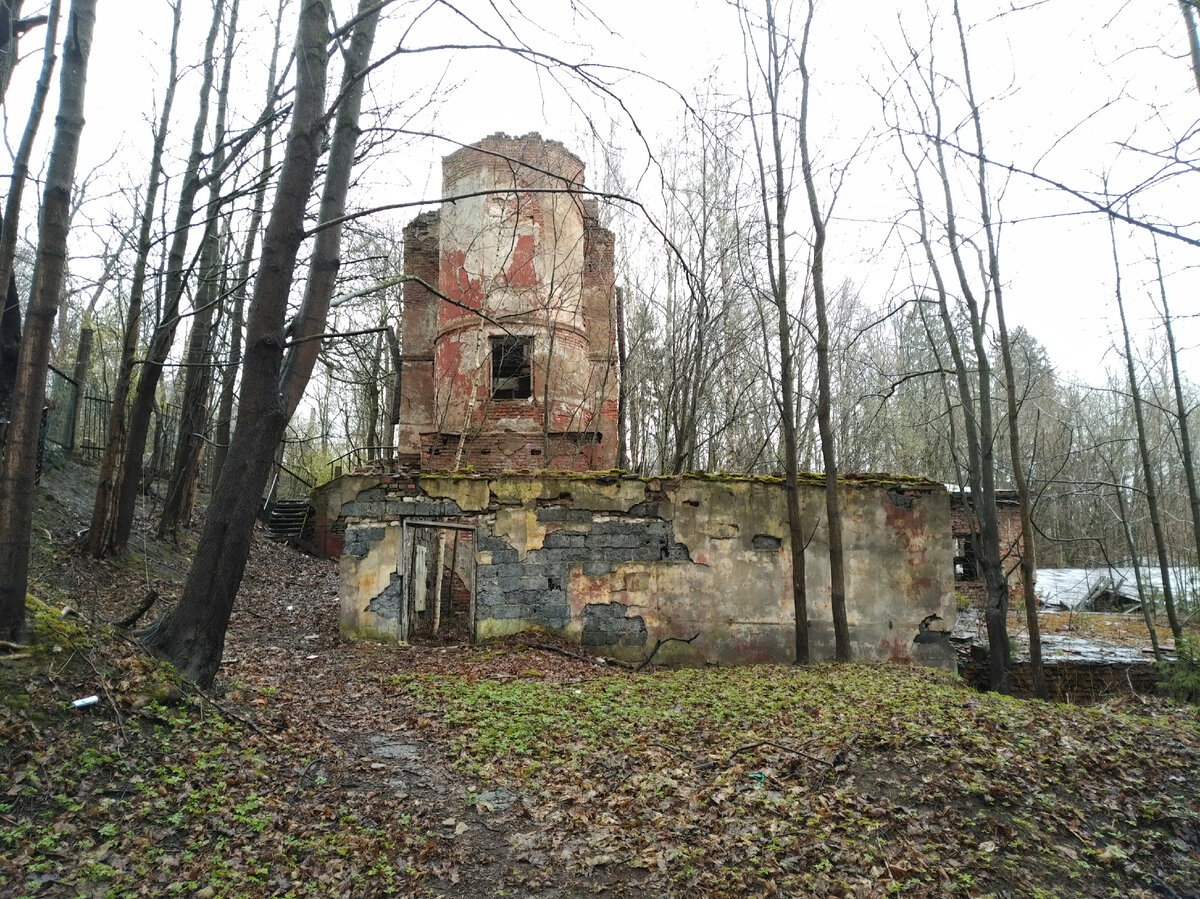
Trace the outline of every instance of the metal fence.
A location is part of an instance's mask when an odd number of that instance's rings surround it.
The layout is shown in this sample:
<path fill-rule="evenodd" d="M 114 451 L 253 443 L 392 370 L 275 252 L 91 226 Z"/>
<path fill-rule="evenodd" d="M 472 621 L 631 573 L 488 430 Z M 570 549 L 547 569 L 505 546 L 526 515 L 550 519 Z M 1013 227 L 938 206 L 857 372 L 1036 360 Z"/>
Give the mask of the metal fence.
<path fill-rule="evenodd" d="M 81 390 L 77 382 L 51 365 L 48 372 L 46 391 L 47 424 L 45 437 L 46 441 L 69 450 L 74 448 L 76 421 Z"/>
<path fill-rule="evenodd" d="M 89 460 L 98 461 L 103 457 L 107 442 L 107 431 L 112 403 L 111 398 L 85 393 L 74 379 L 51 366 L 48 373 L 47 388 L 47 420 L 46 441 Z M 144 461 L 144 475 L 148 478 L 165 478 L 169 476 L 177 441 L 179 410 L 171 403 L 164 408 L 156 408 L 153 413 L 152 430 Z M 203 491 L 211 490 L 214 453 L 207 447 L 202 456 L 198 487 Z"/>

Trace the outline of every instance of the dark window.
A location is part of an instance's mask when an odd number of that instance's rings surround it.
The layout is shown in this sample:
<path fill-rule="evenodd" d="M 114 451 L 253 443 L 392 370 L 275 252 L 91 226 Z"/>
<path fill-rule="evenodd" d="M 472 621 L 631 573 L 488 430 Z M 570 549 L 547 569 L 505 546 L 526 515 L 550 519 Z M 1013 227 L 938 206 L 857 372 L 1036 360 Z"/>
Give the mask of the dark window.
<path fill-rule="evenodd" d="M 562 441 L 571 443 L 578 447 L 590 445 L 599 445 L 602 441 L 602 435 L 598 432 L 576 431 L 567 431 L 563 432 L 555 432 L 551 434 L 551 438 L 556 441 Z"/>
<path fill-rule="evenodd" d="M 498 399 L 523 399 L 531 396 L 532 386 L 530 357 L 531 339 L 526 337 L 506 337 L 491 337 L 492 377 L 492 397 Z"/>
<path fill-rule="evenodd" d="M 961 535 L 955 535 L 956 544 L 955 557 L 955 581 L 973 582 L 979 579 L 974 544 L 971 536 Z"/>

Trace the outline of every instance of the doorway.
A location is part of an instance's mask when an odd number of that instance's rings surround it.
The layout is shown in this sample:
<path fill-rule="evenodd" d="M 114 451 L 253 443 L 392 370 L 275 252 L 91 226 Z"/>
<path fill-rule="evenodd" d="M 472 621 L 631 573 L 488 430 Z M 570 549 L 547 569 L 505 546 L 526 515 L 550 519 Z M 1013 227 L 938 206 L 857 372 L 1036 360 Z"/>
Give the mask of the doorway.
<path fill-rule="evenodd" d="M 400 640 L 411 643 L 413 636 L 453 640 L 457 635 L 472 644 L 475 639 L 475 525 L 449 521 L 405 519 L 402 524 L 402 541 L 396 572 L 405 584 L 400 614 Z"/>

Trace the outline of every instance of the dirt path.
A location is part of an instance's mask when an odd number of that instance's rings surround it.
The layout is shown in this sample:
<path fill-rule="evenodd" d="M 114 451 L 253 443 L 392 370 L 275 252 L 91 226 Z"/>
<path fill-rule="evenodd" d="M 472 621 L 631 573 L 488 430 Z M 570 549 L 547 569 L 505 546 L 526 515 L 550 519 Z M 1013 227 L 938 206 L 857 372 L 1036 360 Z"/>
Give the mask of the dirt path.
<path fill-rule="evenodd" d="M 429 863 L 421 871 L 424 888 L 443 896 L 530 895 L 654 895 L 662 892 L 634 873 L 595 872 L 584 881 L 553 870 L 542 853 L 522 853 L 513 847 L 541 841 L 528 838 L 540 828 L 518 795 L 502 785 L 470 780 L 458 771 L 446 754 L 446 733 L 439 722 L 423 717 L 397 684 L 401 673 L 453 671 L 471 678 L 512 679 L 535 664 L 550 679 L 589 678 L 605 674 L 594 666 L 516 646 L 483 652 L 460 645 L 397 646 L 347 641 L 338 635 L 337 563 L 309 557 L 258 538 L 231 621 L 220 680 L 232 705 L 261 727 L 274 729 L 289 742 L 312 745 L 313 761 L 306 776 L 364 804 L 402 808 L 424 841 Z"/>
<path fill-rule="evenodd" d="M 349 814 L 359 825 L 380 827 L 398 855 L 411 858 L 408 881 L 413 895 L 454 897 L 546 895 L 661 895 L 636 872 L 594 871 L 584 879 L 553 870 L 544 854 L 513 848 L 543 842 L 528 838 L 543 826 L 532 818 L 521 796 L 502 785 L 474 780 L 461 773 L 446 754 L 450 735 L 435 715 L 424 717 L 399 685 L 403 674 L 449 672 L 465 677 L 510 680 L 535 666 L 549 679 L 580 679 L 606 675 L 596 666 L 515 646 L 474 650 L 464 645 L 400 646 L 348 641 L 338 634 L 337 564 L 270 542 L 258 532 L 228 630 L 223 666 L 211 699 L 278 746 L 276 794 L 290 796 L 297 814 Z M 146 618 L 161 615 L 178 596 L 188 569 L 187 542 L 177 548 L 149 538 L 153 500 L 142 501 L 130 557 L 99 562 L 78 555 L 73 545 L 90 517 L 95 471 L 69 462 L 46 470 L 35 525 L 47 539 L 34 565 L 38 577 L 60 590 L 60 599 L 91 621 L 122 619 L 153 588 L 161 597 Z M 309 759 L 298 778 L 286 760 L 294 755 Z"/>

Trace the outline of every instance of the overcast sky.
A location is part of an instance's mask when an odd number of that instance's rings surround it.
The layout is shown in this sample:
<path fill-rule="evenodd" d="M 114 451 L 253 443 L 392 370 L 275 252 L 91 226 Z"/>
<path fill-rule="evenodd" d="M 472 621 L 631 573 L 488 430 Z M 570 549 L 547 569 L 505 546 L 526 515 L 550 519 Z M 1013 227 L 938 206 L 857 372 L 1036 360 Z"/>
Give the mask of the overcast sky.
<path fill-rule="evenodd" d="M 724 0 L 534 0 L 517 4 L 528 21 L 512 20 L 530 43 L 564 59 L 622 66 L 630 73 L 609 72 L 622 107 L 572 90 L 574 105 L 552 77 L 499 52 L 443 52 L 406 55 L 371 77 L 375 101 L 402 100 L 416 113 L 409 126 L 438 131 L 451 141 L 395 141 L 397 152 L 371 167 L 369 203 L 437 196 L 439 156 L 497 130 L 519 135 L 532 130 L 563 141 L 588 161 L 591 184 L 600 179 L 587 124 L 614 135 L 627 149 L 623 164 L 628 179 L 648 170 L 646 154 L 632 128 L 635 122 L 655 156 L 677 139 L 684 108 L 678 94 L 691 96 L 704 78 L 732 102 L 746 90 L 738 17 Z M 976 95 L 983 103 L 988 155 L 1092 191 L 1106 174 L 1122 190 L 1159 166 L 1144 151 L 1168 148 L 1193 127 L 1200 102 L 1188 64 L 1181 17 L 1174 0 L 1147 2 L 1058 0 L 964 3 Z M 825 2 L 819 3 L 812 36 L 813 138 L 826 178 L 862 149 L 849 169 L 829 232 L 832 282 L 847 278 L 860 287 L 864 303 L 883 306 L 912 291 L 908 271 L 897 277 L 912 235 L 892 226 L 912 206 L 907 180 L 880 114 L 880 96 L 893 88 L 896 61 L 905 59 L 900 26 L 923 48 L 929 37 L 929 15 L 925 2 Z M 1096 381 L 1114 332 L 1112 259 L 1105 220 L 1056 190 L 993 169 L 993 187 L 1004 190 L 1002 262 L 1010 325 L 1024 325 L 1047 346 L 1060 368 Z M 163 92 L 170 14 L 163 0 L 138 0 L 136 19 L 127 4 L 99 4 L 81 172 L 115 155 L 101 181 L 109 188 L 138 179 L 149 151 L 149 121 Z M 240 116 L 249 121 L 261 103 L 274 0 L 242 0 L 243 39 L 239 49 Z M 1142 327 L 1153 322 L 1150 243 L 1120 228 L 1127 296 Z M 1181 317 L 1196 314 L 1195 249 L 1160 240 L 1174 312 Z M 1194 219 L 1192 196 L 1182 178 L 1139 198 L 1135 212 L 1178 223 Z M 406 47 L 463 41 L 466 28 L 444 16 L 431 16 L 404 38 Z M 949 3 L 929 0 L 939 21 L 938 68 L 959 78 L 957 46 L 946 41 L 952 21 Z M 203 41 L 208 3 L 187 2 L 184 59 L 195 59 Z M 379 48 L 395 45 L 416 4 L 400 2 L 380 34 Z M 181 142 L 190 132 L 195 75 L 181 89 L 176 128 Z M 477 24 L 498 33 L 504 26 L 480 11 Z M 294 9 L 283 19 L 289 45 L 295 29 Z M 36 76 L 35 56 L 18 68 L 18 75 Z M 8 139 L 15 146 L 22 122 L 9 120 Z M 16 80 L 9 108 L 18 109 L 23 82 Z M 21 46 L 28 55 L 42 39 L 40 31 Z M 652 175 L 641 183 L 652 200 L 656 185 Z M 486 4 L 466 0 L 459 8 L 477 10 Z M 43 131 L 53 119 L 53 97 Z"/>

